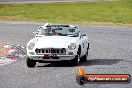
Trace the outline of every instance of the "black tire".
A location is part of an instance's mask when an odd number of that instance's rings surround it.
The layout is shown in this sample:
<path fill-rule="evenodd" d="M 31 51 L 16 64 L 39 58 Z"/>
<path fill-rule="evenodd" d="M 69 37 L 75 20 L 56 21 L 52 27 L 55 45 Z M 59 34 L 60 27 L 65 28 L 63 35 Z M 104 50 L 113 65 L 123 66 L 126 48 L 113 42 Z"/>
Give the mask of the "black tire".
<path fill-rule="evenodd" d="M 74 66 L 78 66 L 80 61 L 81 48 L 80 45 L 77 53 L 77 54 L 74 59 L 71 60 L 71 65 Z"/>
<path fill-rule="evenodd" d="M 89 42 L 88 44 L 88 49 L 90 49 Z"/>
<path fill-rule="evenodd" d="M 79 62 L 79 57 L 81 56 L 77 55 L 76 55 L 74 59 L 71 60 L 71 65 L 74 66 L 78 66 Z"/>
<path fill-rule="evenodd" d="M 80 63 L 81 62 L 87 61 L 88 52 L 88 49 L 87 47 L 87 51 L 86 54 L 80 59 Z"/>
<path fill-rule="evenodd" d="M 27 58 L 27 62 L 26 60 L 27 64 L 27 66 L 30 67 L 35 67 L 36 63 L 35 61 L 29 58 Z"/>

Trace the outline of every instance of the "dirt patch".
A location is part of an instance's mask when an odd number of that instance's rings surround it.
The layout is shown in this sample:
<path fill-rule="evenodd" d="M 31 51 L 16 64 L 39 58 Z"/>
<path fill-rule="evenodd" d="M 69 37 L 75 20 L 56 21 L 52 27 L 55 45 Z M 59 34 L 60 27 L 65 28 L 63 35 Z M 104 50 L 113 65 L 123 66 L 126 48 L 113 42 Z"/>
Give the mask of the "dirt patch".
<path fill-rule="evenodd" d="M 4 57 L 4 56 L 8 55 L 9 50 L 12 49 L 7 45 L 9 44 L 6 44 L 0 43 L 0 57 Z"/>
<path fill-rule="evenodd" d="M 26 47 L 18 45 L 11 45 L 3 43 L 0 43 L 0 65 L 3 65 L 11 63 L 19 60 L 25 57 L 26 55 Z"/>

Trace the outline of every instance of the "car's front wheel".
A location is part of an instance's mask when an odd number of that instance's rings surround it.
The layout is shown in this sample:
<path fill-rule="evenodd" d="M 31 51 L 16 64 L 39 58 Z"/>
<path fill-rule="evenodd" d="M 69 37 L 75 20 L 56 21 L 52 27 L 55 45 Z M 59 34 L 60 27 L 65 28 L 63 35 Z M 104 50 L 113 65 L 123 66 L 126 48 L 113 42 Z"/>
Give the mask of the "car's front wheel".
<path fill-rule="evenodd" d="M 79 54 L 78 56 L 77 54 L 74 59 L 71 60 L 71 65 L 74 66 L 78 66 L 80 58 Z"/>
<path fill-rule="evenodd" d="M 30 67 L 35 67 L 36 63 L 35 61 L 29 58 L 27 58 L 27 62 L 26 60 L 27 64 L 27 66 Z"/>
<path fill-rule="evenodd" d="M 82 62 L 87 61 L 88 51 L 88 47 L 86 53 L 80 60 L 80 62 Z"/>
<path fill-rule="evenodd" d="M 80 61 L 81 48 L 80 46 L 77 53 L 77 54 L 74 59 L 71 60 L 71 65 L 74 66 L 78 66 Z"/>

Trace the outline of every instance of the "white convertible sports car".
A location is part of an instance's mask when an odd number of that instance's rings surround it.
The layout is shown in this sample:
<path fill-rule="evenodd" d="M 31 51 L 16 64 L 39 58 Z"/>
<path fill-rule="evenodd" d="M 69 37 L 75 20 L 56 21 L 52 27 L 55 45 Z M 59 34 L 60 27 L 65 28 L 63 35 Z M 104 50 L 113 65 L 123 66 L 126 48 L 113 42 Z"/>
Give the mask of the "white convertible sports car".
<path fill-rule="evenodd" d="M 30 67 L 35 67 L 36 63 L 37 62 L 41 63 L 50 62 L 61 61 L 66 60 L 70 60 L 70 63 L 75 66 L 76 64 L 77 66 L 80 61 L 86 61 L 87 59 L 89 46 L 89 42 L 88 37 L 84 34 L 80 34 L 79 28 L 75 26 L 69 25 L 52 25 L 48 23 L 47 22 L 44 26 L 40 26 L 37 32 L 34 32 L 35 36 L 35 38 L 31 39 L 27 44 L 27 57 L 28 55 L 27 62 L 27 66 Z"/>

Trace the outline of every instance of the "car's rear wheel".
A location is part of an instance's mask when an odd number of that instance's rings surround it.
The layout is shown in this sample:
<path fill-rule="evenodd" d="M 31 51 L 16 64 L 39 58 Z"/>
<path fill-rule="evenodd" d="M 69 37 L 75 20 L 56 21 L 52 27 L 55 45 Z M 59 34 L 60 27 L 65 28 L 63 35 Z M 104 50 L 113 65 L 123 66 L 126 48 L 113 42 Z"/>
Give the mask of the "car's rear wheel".
<path fill-rule="evenodd" d="M 35 61 L 29 58 L 27 58 L 27 62 L 26 60 L 27 64 L 27 66 L 30 67 L 35 67 L 36 63 Z"/>

